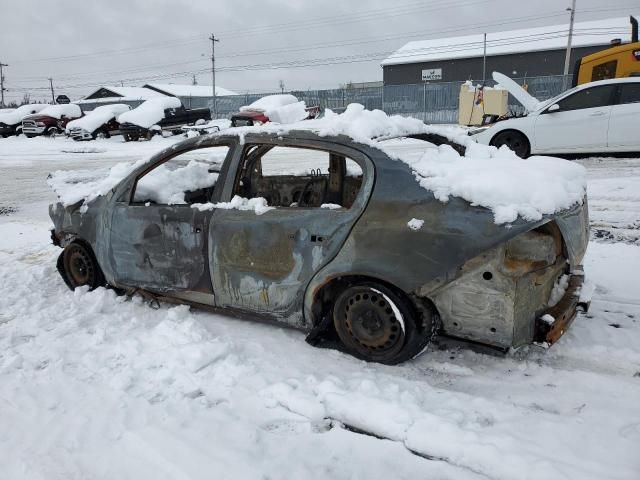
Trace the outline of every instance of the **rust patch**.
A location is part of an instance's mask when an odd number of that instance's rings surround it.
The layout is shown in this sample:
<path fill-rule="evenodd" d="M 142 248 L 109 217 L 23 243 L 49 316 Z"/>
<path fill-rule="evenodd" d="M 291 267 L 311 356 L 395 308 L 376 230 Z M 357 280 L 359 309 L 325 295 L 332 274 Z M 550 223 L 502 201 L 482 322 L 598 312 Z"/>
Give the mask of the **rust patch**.
<path fill-rule="evenodd" d="M 252 272 L 258 272 L 268 278 L 276 280 L 286 278 L 294 268 L 295 262 L 292 254 L 293 248 L 293 241 L 286 235 L 275 232 L 271 235 L 256 240 L 263 244 L 262 248 L 257 249 L 250 246 L 251 239 L 245 231 L 235 233 L 229 238 L 220 243 L 220 253 L 221 261 L 229 268 Z"/>

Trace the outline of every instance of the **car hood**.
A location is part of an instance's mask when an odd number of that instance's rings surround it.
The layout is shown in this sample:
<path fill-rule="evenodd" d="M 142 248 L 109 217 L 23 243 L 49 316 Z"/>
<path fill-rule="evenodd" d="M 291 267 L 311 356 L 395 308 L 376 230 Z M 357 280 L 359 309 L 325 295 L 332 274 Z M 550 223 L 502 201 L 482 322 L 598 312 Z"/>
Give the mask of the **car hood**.
<path fill-rule="evenodd" d="M 510 78 L 502 73 L 497 72 L 493 72 L 492 76 L 495 82 L 505 89 L 525 107 L 528 112 L 532 112 L 536 110 L 544 103 L 532 96 L 523 88 Z"/>

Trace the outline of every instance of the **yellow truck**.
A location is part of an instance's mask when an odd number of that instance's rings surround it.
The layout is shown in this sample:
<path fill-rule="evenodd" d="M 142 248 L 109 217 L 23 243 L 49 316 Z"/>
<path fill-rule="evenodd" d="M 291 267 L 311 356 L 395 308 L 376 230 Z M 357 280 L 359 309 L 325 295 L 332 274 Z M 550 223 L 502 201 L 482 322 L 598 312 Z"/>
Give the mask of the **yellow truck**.
<path fill-rule="evenodd" d="M 601 80 L 634 76 L 640 76 L 640 43 L 638 40 L 638 22 L 632 15 L 630 18 L 632 29 L 631 42 L 626 44 L 617 44 L 604 50 L 585 56 L 578 60 L 574 73 L 574 86 L 594 81 Z"/>

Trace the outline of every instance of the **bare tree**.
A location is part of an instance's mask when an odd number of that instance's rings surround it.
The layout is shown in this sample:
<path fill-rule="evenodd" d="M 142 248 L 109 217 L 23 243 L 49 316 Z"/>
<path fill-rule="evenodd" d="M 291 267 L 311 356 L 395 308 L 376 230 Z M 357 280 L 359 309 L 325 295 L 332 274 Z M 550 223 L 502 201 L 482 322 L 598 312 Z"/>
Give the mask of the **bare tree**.
<path fill-rule="evenodd" d="M 282 80 L 280 80 L 279 83 L 279 87 L 281 91 L 281 93 L 284 93 L 285 87 L 284 81 Z"/>

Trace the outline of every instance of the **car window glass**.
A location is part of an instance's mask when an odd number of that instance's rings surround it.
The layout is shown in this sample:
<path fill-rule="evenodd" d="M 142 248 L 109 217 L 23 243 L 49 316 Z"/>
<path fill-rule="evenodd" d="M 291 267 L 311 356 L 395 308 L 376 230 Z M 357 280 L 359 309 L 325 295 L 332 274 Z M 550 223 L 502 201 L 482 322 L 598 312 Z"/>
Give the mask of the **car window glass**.
<path fill-rule="evenodd" d="M 589 88 L 579 91 L 561 100 L 557 103 L 562 111 L 600 107 L 612 104 L 611 103 L 612 95 L 615 88 L 615 85 L 604 85 L 606 86 L 601 86 Z"/>
<path fill-rule="evenodd" d="M 325 208 L 329 209 L 348 208 L 353 204 L 361 187 L 363 172 L 359 164 L 352 159 L 325 150 L 291 147 L 250 146 L 245 152 L 242 171 L 236 185 L 235 194 L 245 198 L 264 198 L 269 206 L 287 208 Z"/>
<path fill-rule="evenodd" d="M 203 203 L 210 201 L 222 165 L 229 150 L 228 146 L 217 146 L 197 149 L 182 153 L 161 164 L 141 177 L 136 185 L 133 197 L 133 201 L 137 203 L 151 203 L 169 205 Z"/>
<path fill-rule="evenodd" d="M 635 103 L 640 102 L 640 83 L 630 83 L 626 84 L 621 84 L 620 98 L 619 103 L 622 104 Z"/>

